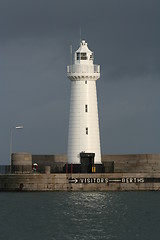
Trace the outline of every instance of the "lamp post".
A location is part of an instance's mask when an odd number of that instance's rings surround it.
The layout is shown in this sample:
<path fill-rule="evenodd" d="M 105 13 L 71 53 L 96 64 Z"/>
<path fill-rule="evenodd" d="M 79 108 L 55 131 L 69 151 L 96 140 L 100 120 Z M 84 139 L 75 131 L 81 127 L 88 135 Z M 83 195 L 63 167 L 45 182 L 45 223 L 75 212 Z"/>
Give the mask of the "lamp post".
<path fill-rule="evenodd" d="M 13 130 L 16 129 L 23 129 L 23 126 L 22 125 L 18 125 L 18 126 L 10 128 L 10 163 L 11 165 L 11 161 L 12 149 L 12 140 Z"/>

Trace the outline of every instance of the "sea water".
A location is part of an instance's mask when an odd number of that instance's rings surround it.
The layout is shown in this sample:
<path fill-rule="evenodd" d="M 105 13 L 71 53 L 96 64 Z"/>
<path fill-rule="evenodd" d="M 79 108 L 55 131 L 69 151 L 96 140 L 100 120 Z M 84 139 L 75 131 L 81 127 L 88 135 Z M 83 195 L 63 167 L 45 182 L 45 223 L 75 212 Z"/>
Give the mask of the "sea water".
<path fill-rule="evenodd" d="M 28 193 L 18 192 L 10 193 L 0 192 L 0 240 L 61 240 L 65 239 L 72 240 L 84 240 L 101 239 L 134 240 L 138 239 L 143 240 L 160 240 L 160 192 L 47 192 L 49 193 L 41 192 Z"/>

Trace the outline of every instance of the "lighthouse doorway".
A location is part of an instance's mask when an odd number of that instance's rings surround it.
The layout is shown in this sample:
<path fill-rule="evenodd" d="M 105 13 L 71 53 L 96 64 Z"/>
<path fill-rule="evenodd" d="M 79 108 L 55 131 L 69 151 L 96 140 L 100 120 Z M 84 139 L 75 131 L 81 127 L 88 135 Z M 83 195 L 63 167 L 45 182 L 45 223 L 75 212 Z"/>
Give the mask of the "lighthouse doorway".
<path fill-rule="evenodd" d="M 81 169 L 81 173 L 92 173 L 94 165 L 94 161 L 95 153 L 86 153 L 82 152 L 83 153 L 80 153 Z"/>

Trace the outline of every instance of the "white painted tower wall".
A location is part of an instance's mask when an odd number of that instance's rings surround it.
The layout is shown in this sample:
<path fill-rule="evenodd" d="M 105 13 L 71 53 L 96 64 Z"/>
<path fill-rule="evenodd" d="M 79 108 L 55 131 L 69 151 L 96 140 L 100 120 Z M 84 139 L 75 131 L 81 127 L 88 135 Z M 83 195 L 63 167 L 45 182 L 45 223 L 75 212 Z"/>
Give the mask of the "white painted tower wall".
<path fill-rule="evenodd" d="M 95 153 L 94 164 L 101 164 L 100 136 L 99 131 L 99 125 L 98 112 L 97 101 L 96 80 L 100 78 L 100 65 L 93 65 L 93 53 L 89 50 L 86 42 L 82 41 L 79 49 L 75 53 L 74 65 L 67 66 L 67 75 L 71 82 L 71 87 L 70 110 L 69 126 L 68 141 L 68 152 L 67 157 L 69 162 L 67 163 L 80 164 L 80 152 L 91 153 Z"/>

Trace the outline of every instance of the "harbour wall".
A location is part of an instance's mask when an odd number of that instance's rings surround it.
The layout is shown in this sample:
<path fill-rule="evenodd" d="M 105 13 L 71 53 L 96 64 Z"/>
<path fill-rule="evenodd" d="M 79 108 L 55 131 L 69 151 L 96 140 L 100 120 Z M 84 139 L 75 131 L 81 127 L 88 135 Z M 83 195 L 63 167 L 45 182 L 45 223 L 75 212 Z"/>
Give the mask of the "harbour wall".
<path fill-rule="evenodd" d="M 121 172 L 122 173 L 133 173 L 131 172 L 138 173 L 145 173 L 156 172 L 160 172 L 160 154 L 124 154 L 120 155 L 102 155 L 102 161 L 105 167 L 106 171 L 109 171 L 117 173 Z"/>
<path fill-rule="evenodd" d="M 160 172 L 160 154 L 129 154 L 113 155 L 109 155 L 106 154 L 102 155 L 102 163 L 104 164 L 106 173 L 133 173 L 131 172 L 138 173 L 139 173 Z M 63 167 L 67 162 L 67 156 L 65 155 L 32 155 L 32 163 L 38 163 L 39 166 L 51 166 L 52 170 L 52 172 L 63 172 Z"/>
<path fill-rule="evenodd" d="M 12 155 L 12 168 L 10 172 L 4 174 L 0 174 L 0 191 L 129 191 L 150 190 L 155 191 L 160 190 L 160 154 L 134 154 L 112 155 L 102 155 L 102 162 L 105 167 L 105 173 L 63 173 L 63 168 L 67 161 L 67 155 L 33 155 L 26 153 L 16 153 Z M 36 162 L 38 165 L 38 170 L 34 172 L 31 165 Z"/>
<path fill-rule="evenodd" d="M 160 173 L 120 173 L 88 174 L 40 174 L 37 173 L 33 174 L 0 174 L 0 191 L 47 191 L 45 192 L 54 191 L 133 191 L 148 190 L 156 191 L 160 190 Z"/>

